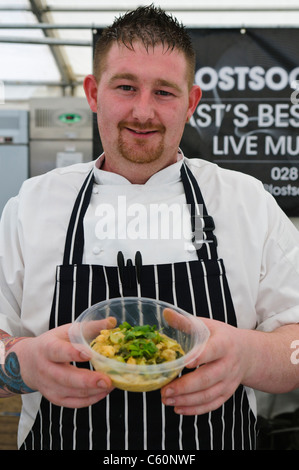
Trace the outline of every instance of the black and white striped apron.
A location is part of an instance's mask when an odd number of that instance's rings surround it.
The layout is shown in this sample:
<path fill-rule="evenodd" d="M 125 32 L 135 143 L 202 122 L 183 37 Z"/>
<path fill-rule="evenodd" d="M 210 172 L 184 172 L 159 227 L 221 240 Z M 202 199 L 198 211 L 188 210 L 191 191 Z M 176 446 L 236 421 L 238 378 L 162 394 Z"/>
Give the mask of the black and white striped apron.
<path fill-rule="evenodd" d="M 197 316 L 210 317 L 236 326 L 236 318 L 222 260 L 217 257 L 217 242 L 214 232 L 213 220 L 207 213 L 199 187 L 191 171 L 184 161 L 181 172 L 187 203 L 190 207 L 192 221 L 194 223 L 198 207 L 203 207 L 201 218 L 205 242 L 197 249 L 198 260 L 168 264 L 146 265 L 129 263 L 116 266 L 87 265 L 82 263 L 84 244 L 83 219 L 89 203 L 94 182 L 92 170 L 85 180 L 76 200 L 67 233 L 63 265 L 57 267 L 56 285 L 50 320 L 50 328 L 71 322 L 83 311 L 91 305 L 105 299 L 124 296 L 140 296 L 159 299 L 171 303 Z M 145 393 L 128 392 L 115 389 L 103 400 L 92 406 L 79 409 L 70 409 L 53 405 L 43 397 L 34 424 L 21 449 L 102 450 L 164 450 L 255 449 L 255 418 L 250 408 L 244 387 L 240 386 L 232 397 L 219 409 L 201 416 L 180 416 L 174 413 L 171 406 L 166 407 L 162 404 L 159 390 Z M 88 362 L 77 367 L 90 367 Z"/>

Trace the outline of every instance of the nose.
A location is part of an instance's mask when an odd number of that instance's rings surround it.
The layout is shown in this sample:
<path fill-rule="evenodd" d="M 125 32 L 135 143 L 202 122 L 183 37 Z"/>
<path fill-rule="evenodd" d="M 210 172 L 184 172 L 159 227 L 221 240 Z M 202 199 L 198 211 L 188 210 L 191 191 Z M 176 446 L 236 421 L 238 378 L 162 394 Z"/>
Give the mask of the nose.
<path fill-rule="evenodd" d="M 154 105 L 152 96 L 150 92 L 146 91 L 140 91 L 136 97 L 135 96 L 132 114 L 133 118 L 143 123 L 153 119 L 155 115 Z"/>

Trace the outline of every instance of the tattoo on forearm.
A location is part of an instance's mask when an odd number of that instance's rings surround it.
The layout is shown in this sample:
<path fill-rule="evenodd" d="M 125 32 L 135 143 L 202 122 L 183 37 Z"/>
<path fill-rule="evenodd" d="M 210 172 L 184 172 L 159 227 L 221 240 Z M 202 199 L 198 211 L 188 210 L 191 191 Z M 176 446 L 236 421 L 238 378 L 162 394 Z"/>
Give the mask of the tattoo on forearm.
<path fill-rule="evenodd" d="M 16 353 L 12 351 L 10 353 L 9 351 L 14 344 L 23 339 L 22 337 L 18 338 L 12 337 L 6 333 L 0 330 L 0 388 L 5 392 L 16 394 L 21 394 L 35 392 L 25 384 L 22 378 L 21 374 L 19 361 Z"/>

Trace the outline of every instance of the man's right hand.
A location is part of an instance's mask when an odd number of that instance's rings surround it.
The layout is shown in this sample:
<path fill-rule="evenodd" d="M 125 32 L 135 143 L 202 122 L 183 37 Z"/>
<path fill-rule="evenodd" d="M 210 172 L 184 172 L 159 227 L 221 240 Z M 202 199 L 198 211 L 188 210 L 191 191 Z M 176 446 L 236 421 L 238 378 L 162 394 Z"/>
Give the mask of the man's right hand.
<path fill-rule="evenodd" d="M 71 343 L 68 336 L 68 330 L 71 324 L 67 324 L 48 331 L 37 337 L 31 338 L 27 337 L 17 342 L 10 348 L 9 353 L 14 352 L 18 359 L 20 366 L 20 371 L 23 381 L 30 389 L 39 391 L 44 396 L 52 403 L 61 406 L 72 408 L 77 408 L 89 406 L 104 398 L 113 388 L 110 378 L 106 375 L 100 372 L 83 368 L 79 368 L 71 364 L 73 362 L 85 362 L 89 360 L 89 357 L 75 348 Z"/>

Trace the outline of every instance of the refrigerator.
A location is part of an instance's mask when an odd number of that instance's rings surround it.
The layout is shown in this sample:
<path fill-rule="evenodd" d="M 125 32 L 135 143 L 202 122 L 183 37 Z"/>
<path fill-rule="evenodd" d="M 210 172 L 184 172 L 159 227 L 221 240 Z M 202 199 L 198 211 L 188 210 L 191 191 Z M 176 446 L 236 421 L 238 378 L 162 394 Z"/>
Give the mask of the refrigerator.
<path fill-rule="evenodd" d="M 92 148 L 93 144 L 92 137 L 92 128 L 93 115 L 85 98 L 68 96 L 56 98 L 34 98 L 30 100 L 30 133 L 29 137 L 30 157 L 29 172 L 30 176 L 37 176 L 58 167 L 62 167 L 78 163 L 86 162 L 92 160 Z"/>
<path fill-rule="evenodd" d="M 12 197 L 17 195 L 22 184 L 29 177 L 29 116 L 27 110 L 18 110 L 0 109 L 0 217 L 7 201 Z"/>

